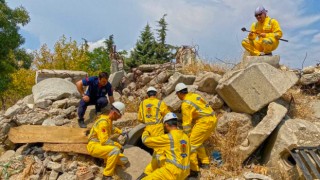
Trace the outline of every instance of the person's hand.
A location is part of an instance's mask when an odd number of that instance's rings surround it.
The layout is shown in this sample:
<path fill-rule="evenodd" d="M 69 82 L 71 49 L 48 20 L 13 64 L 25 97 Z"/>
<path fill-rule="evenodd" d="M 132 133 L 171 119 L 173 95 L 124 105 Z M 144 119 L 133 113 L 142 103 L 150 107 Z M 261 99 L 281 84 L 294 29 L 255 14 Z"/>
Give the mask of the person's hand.
<path fill-rule="evenodd" d="M 266 33 L 260 33 L 259 36 L 263 38 L 267 37 L 266 36 Z"/>
<path fill-rule="evenodd" d="M 90 100 L 89 96 L 85 95 L 83 95 L 82 99 L 84 100 L 82 101 L 89 102 Z"/>

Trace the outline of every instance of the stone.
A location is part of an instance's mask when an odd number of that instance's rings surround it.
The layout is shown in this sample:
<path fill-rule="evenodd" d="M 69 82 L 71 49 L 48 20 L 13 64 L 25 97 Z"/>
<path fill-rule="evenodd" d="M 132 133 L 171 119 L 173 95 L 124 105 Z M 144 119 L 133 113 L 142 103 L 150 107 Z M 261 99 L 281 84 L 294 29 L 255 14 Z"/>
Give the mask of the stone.
<path fill-rule="evenodd" d="M 316 68 L 312 66 L 308 66 L 308 67 L 303 68 L 303 71 L 302 69 L 303 74 L 311 74 L 315 72 Z"/>
<path fill-rule="evenodd" d="M 63 157 L 62 154 L 56 154 L 51 156 L 52 161 L 57 162 L 61 161 Z"/>
<path fill-rule="evenodd" d="M 19 125 L 24 125 L 28 124 L 35 125 L 41 125 L 48 116 L 48 114 L 47 113 L 43 113 L 39 112 L 40 113 L 35 112 L 31 112 L 27 114 L 18 114 L 16 119 L 14 119 L 14 122 L 16 122 L 18 126 Z"/>
<path fill-rule="evenodd" d="M 128 73 L 127 72 L 126 77 L 130 82 L 133 81 L 134 81 L 134 74 L 132 73 Z"/>
<path fill-rule="evenodd" d="M 138 147 L 134 146 L 127 146 L 126 148 L 125 146 L 124 152 L 123 154 L 128 158 L 129 162 L 126 169 L 124 169 L 118 166 L 116 168 L 116 174 L 122 179 L 137 179 L 143 172 L 145 168 L 151 161 L 151 156 L 149 153 L 142 149 Z"/>
<path fill-rule="evenodd" d="M 136 90 L 137 86 L 135 82 L 131 82 L 127 87 L 130 91 L 131 89 L 131 91 Z"/>
<path fill-rule="evenodd" d="M 285 116 L 287 112 L 287 109 L 281 105 L 273 102 L 269 104 L 267 114 L 256 127 L 249 132 L 247 137 L 244 142 L 240 145 L 239 150 L 241 155 L 242 161 L 246 160 L 269 136 L 274 130 L 282 120 Z"/>
<path fill-rule="evenodd" d="M 243 70 L 234 71 L 229 73 L 226 73 L 220 81 L 218 86 L 217 86 L 216 90 L 220 96 L 231 109 L 236 112 L 241 112 L 245 113 L 252 114 L 258 111 L 264 107 L 271 102 L 277 99 L 283 95 L 288 89 L 295 85 L 298 79 L 295 73 L 291 72 L 284 72 L 275 68 L 268 64 L 264 63 L 258 64 L 252 64 L 247 68 Z"/>
<path fill-rule="evenodd" d="M 144 65 L 140 65 L 138 68 L 140 71 L 145 72 L 150 72 L 155 71 L 155 70 L 160 68 L 161 66 L 158 64 L 142 64 Z"/>
<path fill-rule="evenodd" d="M 278 127 L 272 134 L 269 139 L 268 143 L 266 145 L 263 156 L 263 161 L 268 167 L 272 167 L 275 172 L 271 174 L 274 179 L 279 179 L 283 178 L 288 179 L 298 179 L 302 178 L 297 171 L 297 165 L 292 163 L 292 157 L 288 151 L 296 147 L 303 146 L 309 146 L 314 147 L 319 145 L 320 133 L 320 126 L 307 120 L 299 119 L 287 119 L 281 123 Z"/>
<path fill-rule="evenodd" d="M 303 74 L 302 77 L 301 76 L 299 83 L 300 81 L 300 84 L 304 85 L 308 85 L 318 83 L 320 83 L 320 70 L 319 72 L 315 72 L 310 74 Z"/>
<path fill-rule="evenodd" d="M 125 126 L 129 123 L 134 123 L 134 121 L 137 121 L 138 113 L 126 112 L 127 113 L 123 113 L 125 114 L 121 116 L 121 118 L 116 121 L 113 121 L 113 125 L 117 127 L 118 126 Z"/>
<path fill-rule="evenodd" d="M 78 107 L 80 102 L 80 99 L 76 98 L 69 98 L 67 101 L 67 107 L 69 107 L 73 106 Z"/>
<path fill-rule="evenodd" d="M 244 176 L 246 180 L 273 180 L 272 178 L 264 175 L 251 172 L 246 172 L 242 175 Z"/>
<path fill-rule="evenodd" d="M 169 78 L 171 75 L 172 74 L 167 71 L 162 71 L 162 72 L 155 77 L 155 78 L 150 81 L 150 85 L 153 86 L 157 84 L 159 84 L 167 82 Z"/>
<path fill-rule="evenodd" d="M 58 180 L 77 180 L 77 176 L 73 174 L 65 172 L 64 174 L 63 172 L 63 174 L 59 176 Z"/>
<path fill-rule="evenodd" d="M 61 99 L 63 100 L 58 100 L 53 102 L 52 104 L 52 108 L 57 108 L 55 109 L 59 108 L 63 109 L 67 107 L 68 99 Z"/>
<path fill-rule="evenodd" d="M 232 69 L 235 70 L 242 69 L 246 68 L 251 65 L 257 63 L 266 63 L 276 68 L 279 68 L 280 66 L 279 64 L 280 60 L 280 56 L 276 55 L 274 56 L 247 56 L 238 64 Z"/>
<path fill-rule="evenodd" d="M 39 180 L 40 179 L 40 175 L 36 174 L 37 175 L 32 175 L 28 178 L 31 180 Z"/>
<path fill-rule="evenodd" d="M 228 133 L 231 130 L 235 130 L 237 133 L 237 142 L 239 142 L 239 144 L 244 141 L 248 134 L 248 133 L 253 127 L 252 117 L 249 115 L 248 114 L 231 112 L 230 113 L 226 112 L 218 119 L 218 124 L 216 130 L 220 133 L 224 135 Z M 230 129 L 232 126 L 233 123 L 237 129 Z"/>
<path fill-rule="evenodd" d="M 42 124 L 42 126 L 56 126 L 55 121 L 55 120 L 51 118 L 47 118 L 49 119 L 44 120 Z"/>
<path fill-rule="evenodd" d="M 78 166 L 78 165 L 77 161 L 73 161 L 68 167 L 68 171 L 76 170 Z"/>
<path fill-rule="evenodd" d="M 198 90 L 204 92 L 212 94 L 216 94 L 216 90 L 215 90 L 217 86 L 220 79 L 221 79 L 221 75 L 213 73 L 214 72 L 206 72 L 201 75 L 196 77 L 194 84 L 198 86 Z"/>
<path fill-rule="evenodd" d="M 131 92 L 129 88 L 124 88 L 122 91 L 123 95 L 128 96 L 130 93 Z"/>
<path fill-rule="evenodd" d="M 25 144 L 21 146 L 16 150 L 15 155 L 16 156 L 23 155 L 28 149 L 30 147 L 29 144 Z"/>
<path fill-rule="evenodd" d="M 163 103 L 164 101 L 169 108 L 171 110 L 169 111 L 176 112 L 180 109 L 181 103 L 181 101 L 177 96 L 175 92 L 173 92 L 168 96 L 167 96 L 163 99 Z M 197 86 L 191 85 L 186 86 L 188 87 L 188 91 L 191 92 L 195 92 L 197 88 Z"/>
<path fill-rule="evenodd" d="M 320 120 L 320 100 L 315 100 L 311 102 L 311 108 L 313 112 L 313 117 L 314 117 L 319 120 Z"/>
<path fill-rule="evenodd" d="M 57 180 L 58 176 L 59 176 L 59 172 L 58 172 L 54 170 L 53 169 L 50 173 L 49 180 Z"/>
<path fill-rule="evenodd" d="M 145 73 L 141 75 L 139 79 L 139 84 L 142 88 L 144 86 L 151 81 L 153 77 L 146 73 Z"/>
<path fill-rule="evenodd" d="M 219 109 L 223 107 L 224 103 L 223 99 L 219 96 L 217 95 L 215 95 L 212 100 L 212 104 L 210 104 L 213 109 Z"/>
<path fill-rule="evenodd" d="M 73 112 L 76 112 L 77 108 L 74 106 L 72 106 L 68 108 L 63 110 L 62 113 L 65 115 L 69 115 Z"/>
<path fill-rule="evenodd" d="M 53 170 L 57 171 L 58 172 L 63 172 L 62 169 L 62 165 L 56 162 L 49 161 L 47 165 L 47 168 Z"/>
<path fill-rule="evenodd" d="M 174 91 L 175 87 L 178 83 L 183 83 L 187 85 L 192 85 L 194 82 L 196 77 L 192 75 L 184 75 L 178 72 L 174 73 L 169 79 L 169 83 L 164 87 L 164 91 L 166 95 L 168 95 Z"/>
<path fill-rule="evenodd" d="M 38 108 L 45 109 L 51 105 L 52 103 L 52 101 L 47 99 L 42 99 L 38 101 L 34 104 L 34 107 Z"/>
<path fill-rule="evenodd" d="M 38 83 L 43 80 L 50 78 L 63 78 L 61 79 L 67 78 L 71 78 L 73 83 L 75 83 L 80 80 L 87 77 L 89 75 L 85 72 L 83 71 L 79 71 L 61 70 L 53 70 L 43 69 L 41 70 L 37 70 L 36 73 L 36 83 Z"/>
<path fill-rule="evenodd" d="M 113 96 L 115 101 L 121 101 L 121 97 L 120 93 L 119 93 L 115 91 L 113 91 Z"/>
<path fill-rule="evenodd" d="M 33 94 L 26 96 L 25 96 L 22 101 L 23 101 L 24 104 L 34 104 L 34 100 L 33 95 Z"/>
<path fill-rule="evenodd" d="M 116 89 L 119 85 L 121 81 L 124 76 L 125 72 L 123 71 L 119 71 L 117 72 L 116 72 L 112 74 L 109 76 L 108 80 L 111 84 L 114 89 Z"/>
<path fill-rule="evenodd" d="M 21 106 L 17 105 L 13 105 L 13 106 L 7 109 L 4 115 L 5 117 L 9 118 L 15 115 L 21 111 L 22 110 Z"/>
<path fill-rule="evenodd" d="M 3 154 L 0 156 L 0 162 L 4 162 L 8 161 L 13 157 L 15 156 L 15 151 L 13 150 L 9 150 L 7 151 Z"/>
<path fill-rule="evenodd" d="M 40 82 L 33 86 L 32 90 L 34 98 L 34 102 L 36 103 L 42 100 L 57 100 L 65 98 L 79 96 L 76 86 L 72 83 L 63 79 L 55 78 L 49 78 L 51 79 L 46 79 Z"/>

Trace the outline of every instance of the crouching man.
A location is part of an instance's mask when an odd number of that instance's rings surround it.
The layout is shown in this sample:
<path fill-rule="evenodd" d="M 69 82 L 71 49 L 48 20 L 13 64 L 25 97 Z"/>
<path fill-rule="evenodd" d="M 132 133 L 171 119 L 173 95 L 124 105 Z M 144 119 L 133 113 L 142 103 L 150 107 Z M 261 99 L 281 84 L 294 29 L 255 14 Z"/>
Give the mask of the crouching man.
<path fill-rule="evenodd" d="M 118 120 L 124 113 L 125 109 L 125 105 L 120 102 L 113 102 L 111 110 L 108 115 L 102 114 L 99 119 L 97 119 L 92 128 L 89 135 L 87 149 L 91 156 L 104 159 L 106 166 L 103 172 L 103 180 L 111 180 L 115 169 L 116 165 L 125 165 L 129 160 L 119 151 L 123 148 L 120 144 L 110 139 L 111 135 L 115 133 L 121 134 L 122 132 L 120 129 L 112 127 L 112 121 Z"/>
<path fill-rule="evenodd" d="M 177 121 L 178 123 L 177 116 L 173 113 L 167 113 L 163 119 L 164 127 L 167 134 L 165 134 L 160 136 L 152 137 L 148 131 L 144 131 L 142 135 L 142 140 L 145 145 L 156 150 L 162 150 L 166 158 L 165 165 L 157 169 L 147 176 L 142 179 L 145 180 L 162 180 L 166 179 L 171 180 L 183 180 L 189 176 L 190 170 L 190 150 L 191 148 L 188 136 L 181 130 L 177 126 Z"/>

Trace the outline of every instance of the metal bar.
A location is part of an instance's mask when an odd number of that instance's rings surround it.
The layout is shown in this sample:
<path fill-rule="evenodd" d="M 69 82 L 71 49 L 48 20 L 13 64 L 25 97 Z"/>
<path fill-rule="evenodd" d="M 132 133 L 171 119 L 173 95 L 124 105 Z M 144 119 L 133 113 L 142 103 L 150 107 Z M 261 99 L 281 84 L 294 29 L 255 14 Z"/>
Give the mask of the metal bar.
<path fill-rule="evenodd" d="M 318 166 L 320 169 L 320 161 L 315 152 L 311 150 L 309 152 L 310 156 L 311 155 Z"/>
<path fill-rule="evenodd" d="M 315 176 L 318 178 L 320 178 L 320 174 L 317 169 L 311 161 L 309 157 L 304 150 L 301 150 L 300 153 L 310 168 Z"/>
<path fill-rule="evenodd" d="M 313 180 L 312 176 L 311 175 L 306 167 L 303 162 L 299 155 L 294 151 L 292 152 L 291 153 L 292 157 L 293 157 L 298 165 L 298 166 L 303 172 L 303 174 L 306 179 L 307 180 Z"/>

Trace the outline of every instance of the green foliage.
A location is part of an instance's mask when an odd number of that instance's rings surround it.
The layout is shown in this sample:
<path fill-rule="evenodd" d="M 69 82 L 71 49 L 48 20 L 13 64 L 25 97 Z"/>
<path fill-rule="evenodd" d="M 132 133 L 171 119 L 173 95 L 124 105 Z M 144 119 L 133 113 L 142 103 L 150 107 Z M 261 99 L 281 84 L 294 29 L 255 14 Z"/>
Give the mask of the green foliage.
<path fill-rule="evenodd" d="M 89 59 L 90 61 L 89 70 L 92 72 L 97 72 L 102 71 L 110 73 L 110 62 L 108 50 L 103 47 L 98 47 L 100 48 L 95 48 L 92 52 L 88 52 Z"/>
<path fill-rule="evenodd" d="M 149 24 L 147 24 L 142 32 L 141 31 L 140 39 L 137 41 L 136 46 L 132 52 L 131 51 L 131 56 L 130 60 L 132 65 L 141 64 L 156 64 L 155 57 L 156 42 L 155 40 Z"/>
<path fill-rule="evenodd" d="M 111 52 L 112 52 L 114 44 L 114 38 L 113 34 L 111 35 L 110 35 L 108 39 L 104 41 L 104 42 L 106 46 L 106 50 L 109 55 Z"/>

